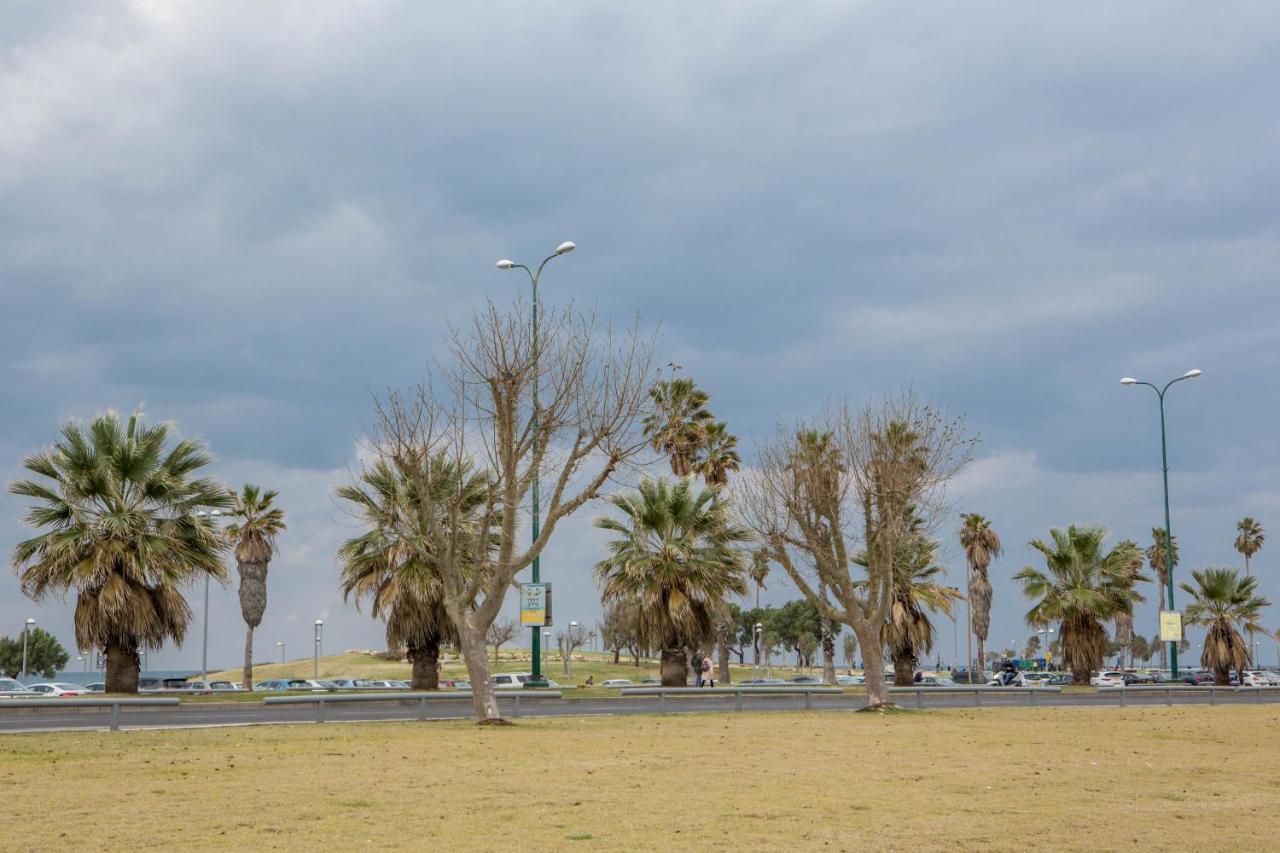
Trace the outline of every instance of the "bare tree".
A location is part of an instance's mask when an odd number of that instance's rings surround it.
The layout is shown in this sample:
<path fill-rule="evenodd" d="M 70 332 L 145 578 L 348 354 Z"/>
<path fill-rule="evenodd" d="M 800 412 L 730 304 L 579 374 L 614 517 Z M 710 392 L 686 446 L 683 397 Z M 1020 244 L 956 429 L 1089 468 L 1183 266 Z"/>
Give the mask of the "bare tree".
<path fill-rule="evenodd" d="M 572 667 L 572 655 L 575 650 L 583 646 L 586 641 L 586 633 L 580 626 L 572 625 L 563 631 L 557 632 L 556 637 L 557 645 L 560 651 L 565 676 L 571 680 L 573 676 Z"/>
<path fill-rule="evenodd" d="M 597 626 L 605 649 L 613 651 L 615 664 L 619 663 L 620 653 L 625 649 L 632 655 L 634 665 L 639 666 L 640 646 L 638 635 L 638 604 L 631 602 L 618 602 L 606 606 L 603 619 Z"/>
<path fill-rule="evenodd" d="M 563 520 L 596 496 L 614 472 L 646 447 L 638 428 L 652 378 L 653 342 L 634 331 L 618 338 L 591 314 L 539 306 L 540 323 L 535 332 L 527 303 L 519 300 L 506 309 L 489 302 L 466 329 L 454 332 L 448 359 L 431 381 L 407 393 L 392 393 L 378 403 L 372 451 L 393 460 L 416 480 L 416 494 L 429 496 L 411 518 L 400 519 L 406 536 L 439 567 L 446 609 L 456 626 L 473 693 L 474 712 L 479 723 L 501 720 L 495 695 L 489 680 L 486 636 L 516 578 L 541 553 Z M 451 490 L 431 481 L 451 467 L 431 463 L 441 453 L 454 460 L 454 469 L 476 468 L 487 473 L 488 491 L 482 523 L 461 523 L 462 509 Z M 532 545 L 520 524 L 537 473 L 543 480 L 540 536 Z"/>
<path fill-rule="evenodd" d="M 976 439 L 965 437 L 961 420 L 952 418 L 908 392 L 856 410 L 846 405 L 829 407 L 812 420 L 783 428 L 759 449 L 756 476 L 744 479 L 740 508 L 774 561 L 778 563 L 824 618 L 850 626 L 863 649 L 868 708 L 889 704 L 884 677 L 882 629 L 894 600 L 893 555 L 913 534 L 912 514 L 931 519 L 941 511 L 944 487 L 970 460 Z M 858 541 L 866 553 L 866 568 L 858 567 L 852 559 Z"/>
<path fill-rule="evenodd" d="M 514 618 L 493 622 L 488 629 L 486 638 L 488 643 L 494 647 L 494 664 L 498 663 L 500 646 L 513 640 L 520 627 Z"/>

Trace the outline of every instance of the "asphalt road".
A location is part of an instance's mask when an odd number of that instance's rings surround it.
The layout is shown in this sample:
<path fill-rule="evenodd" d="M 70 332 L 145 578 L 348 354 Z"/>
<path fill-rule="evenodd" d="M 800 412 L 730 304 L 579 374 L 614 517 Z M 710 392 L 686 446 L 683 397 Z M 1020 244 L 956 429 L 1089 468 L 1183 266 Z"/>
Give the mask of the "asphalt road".
<path fill-rule="evenodd" d="M 126 730 L 317 722 L 317 708 L 312 705 L 268 705 L 236 702 L 221 704 L 194 704 L 171 708 L 121 707 L 121 727 Z M 109 708 L 40 708 L 35 699 L 31 708 L 0 710 L 0 733 L 51 731 L 100 730 L 109 727 Z M 612 715 L 661 713 L 657 697 L 606 698 L 574 700 L 525 698 L 520 702 L 521 717 Z M 1280 690 L 1209 695 L 1202 693 L 1174 693 L 1169 699 L 1162 693 L 1128 693 L 1123 700 L 1130 706 L 1267 704 L 1280 706 Z M 326 722 L 363 722 L 417 720 L 419 714 L 418 703 L 390 701 L 327 703 L 324 713 Z M 1036 695 L 1034 705 L 1041 707 L 1120 707 L 1121 694 L 1066 694 Z M 972 694 L 927 694 L 919 705 L 914 694 L 897 694 L 893 698 L 901 707 L 934 709 L 975 707 Z M 667 712 L 734 712 L 733 697 L 679 697 L 666 700 Z M 744 711 L 797 711 L 805 708 L 803 696 L 747 696 L 743 697 Z M 472 717 L 470 700 L 432 702 L 427 708 L 427 720 L 466 719 Z M 855 710 L 862 706 L 862 696 L 814 696 L 811 700 L 813 710 Z M 1030 705 L 1027 695 L 988 693 L 981 696 L 982 708 Z M 512 701 L 505 697 L 499 700 L 505 714 L 511 717 Z"/>

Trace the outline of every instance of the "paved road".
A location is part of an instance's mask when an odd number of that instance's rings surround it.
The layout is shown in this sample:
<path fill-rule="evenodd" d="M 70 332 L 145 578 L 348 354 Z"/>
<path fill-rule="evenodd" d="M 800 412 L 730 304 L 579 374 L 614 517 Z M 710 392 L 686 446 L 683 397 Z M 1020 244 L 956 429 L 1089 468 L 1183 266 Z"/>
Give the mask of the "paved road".
<path fill-rule="evenodd" d="M 132 730 L 160 728 L 316 722 L 316 707 L 309 705 L 263 705 L 258 703 L 230 702 L 217 704 L 192 704 L 174 708 L 125 707 L 121 709 L 121 728 Z M 109 709 L 41 709 L 35 699 L 32 709 L 0 709 L 0 733 L 60 730 L 99 730 L 109 727 Z M 521 701 L 520 716 L 568 716 L 660 713 L 659 700 L 655 697 L 606 698 L 573 700 L 537 699 L 526 696 Z M 1209 695 L 1176 692 L 1170 699 L 1161 693 L 1129 693 L 1123 699 L 1129 706 L 1206 705 L 1280 704 L 1280 690 Z M 419 713 L 417 702 L 376 701 L 327 704 L 325 711 L 326 722 L 416 720 Z M 1120 694 L 1067 694 L 1037 695 L 1034 705 L 1046 707 L 1120 707 Z M 733 712 L 733 697 L 697 698 L 668 698 L 668 712 Z M 803 696 L 754 696 L 743 697 L 745 711 L 790 711 L 804 709 Z M 427 707 L 428 720 L 465 719 L 472 715 L 469 700 L 434 702 Z M 929 709 L 974 707 L 974 696 L 961 694 L 927 695 L 920 706 Z M 814 696 L 811 701 L 814 710 L 856 709 L 862 706 L 862 696 Z M 1027 695 L 988 693 L 981 696 L 982 708 L 1024 706 L 1030 702 Z M 905 708 L 919 707 L 914 694 L 899 694 L 893 698 Z M 506 698 L 499 700 L 508 716 L 513 704 Z"/>

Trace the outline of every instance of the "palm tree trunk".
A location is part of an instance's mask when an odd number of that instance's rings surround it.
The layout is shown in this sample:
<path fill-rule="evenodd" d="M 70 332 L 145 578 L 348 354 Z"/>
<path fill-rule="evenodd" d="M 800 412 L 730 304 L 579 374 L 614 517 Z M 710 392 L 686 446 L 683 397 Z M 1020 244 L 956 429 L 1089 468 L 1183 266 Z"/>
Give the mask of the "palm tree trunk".
<path fill-rule="evenodd" d="M 665 687 L 682 687 L 687 686 L 688 679 L 687 658 L 684 651 L 680 649 L 671 649 L 663 648 L 660 653 L 660 667 L 661 685 Z"/>
<path fill-rule="evenodd" d="M 134 694 L 138 693 L 139 669 L 139 659 L 136 645 L 131 646 L 108 642 L 105 648 L 106 660 L 105 693 L 123 693 Z"/>
<path fill-rule="evenodd" d="M 253 664 L 253 650 L 254 628 L 252 625 L 246 625 L 247 629 L 242 677 L 242 683 L 245 690 L 252 690 Z"/>
<path fill-rule="evenodd" d="M 727 686 L 731 683 L 730 670 L 730 652 L 727 640 L 722 638 L 718 645 L 718 672 L 717 676 L 722 686 Z"/>
<path fill-rule="evenodd" d="M 895 671 L 894 686 L 912 687 L 914 683 L 914 675 L 917 663 L 917 659 L 909 643 L 899 645 L 891 651 Z"/>
<path fill-rule="evenodd" d="M 986 670 L 985 655 L 985 644 L 984 640 L 981 636 L 977 636 L 977 669 L 972 671 L 970 684 L 975 683 L 972 679 L 976 675 L 979 679 L 978 683 L 985 683 L 984 675 Z"/>
<path fill-rule="evenodd" d="M 418 647 L 410 647 L 407 652 L 412 665 L 411 686 L 412 690 L 425 691 L 437 690 L 439 686 L 438 677 L 439 643 L 428 643 Z"/>
<path fill-rule="evenodd" d="M 1251 669 L 1257 665 L 1254 660 L 1256 647 L 1254 633 L 1253 629 L 1249 629 L 1248 634 L 1247 660 Z M 1251 577 L 1250 556 L 1247 552 L 1245 556 L 1246 578 Z"/>

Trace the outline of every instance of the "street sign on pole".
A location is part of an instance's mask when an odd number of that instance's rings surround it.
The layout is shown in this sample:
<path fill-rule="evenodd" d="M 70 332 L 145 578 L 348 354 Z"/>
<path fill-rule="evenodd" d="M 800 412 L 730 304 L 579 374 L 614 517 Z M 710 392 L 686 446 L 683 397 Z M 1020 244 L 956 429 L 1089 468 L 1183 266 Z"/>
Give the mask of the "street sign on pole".
<path fill-rule="evenodd" d="M 541 582 L 521 584 L 520 599 L 521 603 L 520 614 L 521 625 L 527 627 L 547 627 L 552 625 L 552 591 L 550 583 Z"/>
<path fill-rule="evenodd" d="M 1183 638 L 1182 620 L 1180 611 L 1161 611 L 1160 616 L 1160 641 L 1165 642 L 1179 643 Z"/>

